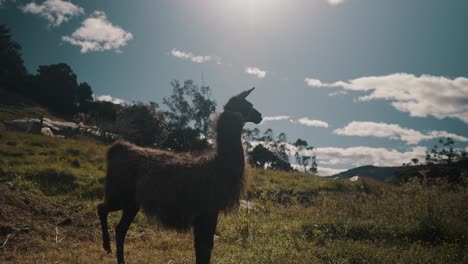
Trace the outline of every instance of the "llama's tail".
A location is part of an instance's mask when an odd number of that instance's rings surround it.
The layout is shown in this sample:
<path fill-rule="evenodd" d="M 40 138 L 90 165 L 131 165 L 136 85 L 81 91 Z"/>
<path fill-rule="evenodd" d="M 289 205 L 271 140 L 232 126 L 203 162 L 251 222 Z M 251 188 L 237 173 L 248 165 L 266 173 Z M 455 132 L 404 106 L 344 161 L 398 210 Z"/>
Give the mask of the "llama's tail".
<path fill-rule="evenodd" d="M 111 253 L 110 239 L 109 235 L 108 228 L 107 218 L 109 211 L 105 203 L 100 203 L 97 207 L 99 217 L 101 224 L 102 233 L 103 245 L 104 250 L 108 252 L 109 253 Z"/>

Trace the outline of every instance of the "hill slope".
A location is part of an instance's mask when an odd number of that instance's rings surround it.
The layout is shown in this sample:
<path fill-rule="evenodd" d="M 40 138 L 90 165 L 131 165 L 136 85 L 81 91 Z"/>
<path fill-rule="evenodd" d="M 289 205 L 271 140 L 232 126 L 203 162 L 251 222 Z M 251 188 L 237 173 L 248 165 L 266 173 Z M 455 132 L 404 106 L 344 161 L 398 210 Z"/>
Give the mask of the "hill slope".
<path fill-rule="evenodd" d="M 253 204 L 253 209 L 242 209 L 220 217 L 213 256 L 213 263 L 466 263 L 468 259 L 468 217 L 465 202 L 468 198 L 467 188 L 447 188 L 443 186 L 422 186 L 416 183 L 401 186 L 373 183 L 352 182 L 342 179 L 326 179 L 305 174 L 258 170 L 251 170 L 250 200 Z M 101 246 L 101 235 L 95 208 L 102 198 L 103 179 L 105 172 L 104 154 L 107 146 L 87 139 L 62 139 L 6 131 L 0 127 L 0 262 L 29 263 L 115 263 L 115 256 L 104 252 Z M 163 230 L 152 220 L 140 214 L 130 229 L 126 243 L 127 261 L 133 263 L 194 263 L 192 235 Z M 109 221 L 112 230 L 116 224 L 120 213 L 111 213 Z"/>
<path fill-rule="evenodd" d="M 356 176 L 361 176 L 375 179 L 387 182 L 396 182 L 395 173 L 402 171 L 408 168 L 403 166 L 395 167 L 379 167 L 371 165 L 367 165 L 348 170 L 331 176 L 330 177 L 350 178 Z"/>

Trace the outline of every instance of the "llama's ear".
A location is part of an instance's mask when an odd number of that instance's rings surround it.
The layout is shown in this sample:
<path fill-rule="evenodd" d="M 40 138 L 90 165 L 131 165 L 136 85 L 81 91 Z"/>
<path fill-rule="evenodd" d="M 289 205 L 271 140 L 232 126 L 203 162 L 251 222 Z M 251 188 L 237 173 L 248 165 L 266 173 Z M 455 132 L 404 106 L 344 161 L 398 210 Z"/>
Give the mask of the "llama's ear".
<path fill-rule="evenodd" d="M 254 87 L 246 91 L 240 93 L 238 96 L 242 98 L 245 98 L 256 88 Z"/>

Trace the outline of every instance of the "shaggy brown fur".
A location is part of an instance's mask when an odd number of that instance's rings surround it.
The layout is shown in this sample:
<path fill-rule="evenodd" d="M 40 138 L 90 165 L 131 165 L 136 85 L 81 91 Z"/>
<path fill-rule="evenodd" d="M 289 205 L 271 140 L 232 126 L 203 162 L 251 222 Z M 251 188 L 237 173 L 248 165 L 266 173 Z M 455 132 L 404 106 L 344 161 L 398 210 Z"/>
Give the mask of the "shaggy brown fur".
<path fill-rule="evenodd" d="M 109 235 L 107 229 L 107 214 L 112 211 L 123 210 L 122 218 L 116 229 L 118 263 L 124 263 L 123 246 L 126 233 L 133 219 L 141 207 L 147 215 L 156 217 L 162 225 L 179 230 L 187 230 L 194 225 L 195 244 L 197 263 L 209 263 L 210 255 L 213 244 L 213 235 L 216 228 L 217 216 L 220 211 L 227 211 L 239 204 L 239 200 L 246 190 L 245 160 L 241 136 L 243 125 L 247 122 L 259 123 L 262 115 L 244 98 L 252 91 L 250 90 L 230 99 L 226 105 L 225 110 L 218 118 L 216 125 L 216 151 L 211 152 L 195 157 L 188 154 L 182 154 L 155 149 L 143 148 L 121 141 L 117 142 L 109 149 L 107 157 L 108 167 L 104 202 L 98 206 L 98 210 L 102 227 L 104 249 L 110 252 Z"/>

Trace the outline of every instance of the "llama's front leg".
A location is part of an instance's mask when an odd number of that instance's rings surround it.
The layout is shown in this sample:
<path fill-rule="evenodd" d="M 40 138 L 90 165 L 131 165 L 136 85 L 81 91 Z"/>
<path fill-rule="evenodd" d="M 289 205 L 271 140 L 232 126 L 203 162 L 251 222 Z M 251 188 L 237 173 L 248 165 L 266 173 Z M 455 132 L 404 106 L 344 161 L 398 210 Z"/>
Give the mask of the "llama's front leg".
<path fill-rule="evenodd" d="M 210 259 L 211 253 L 213 246 L 213 241 L 217 223 L 218 217 L 218 212 L 210 214 L 204 215 L 197 218 L 194 223 L 194 242 L 196 257 L 196 264 L 210 264 Z"/>
<path fill-rule="evenodd" d="M 130 226 L 133 220 L 137 214 L 140 208 L 136 207 L 131 207 L 133 208 L 124 209 L 122 215 L 121 219 L 119 223 L 116 228 L 116 240 L 117 256 L 117 260 L 118 264 L 123 264 L 125 263 L 124 258 L 124 245 L 125 237 Z"/>
<path fill-rule="evenodd" d="M 103 203 L 98 205 L 97 210 L 98 208 L 98 213 L 101 224 L 102 234 L 103 244 L 103 248 L 109 253 L 111 252 L 110 239 L 108 229 L 107 221 L 107 217 L 109 212 L 108 208 L 105 203 Z"/>

